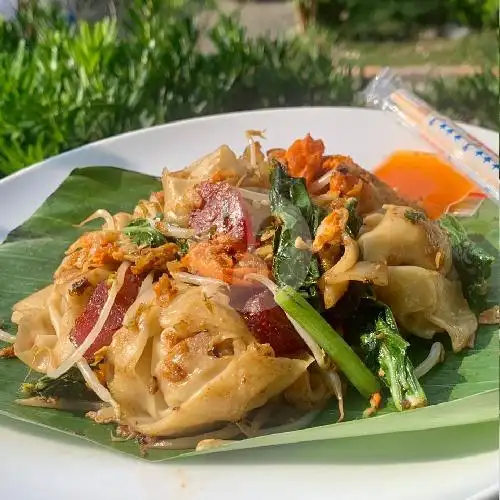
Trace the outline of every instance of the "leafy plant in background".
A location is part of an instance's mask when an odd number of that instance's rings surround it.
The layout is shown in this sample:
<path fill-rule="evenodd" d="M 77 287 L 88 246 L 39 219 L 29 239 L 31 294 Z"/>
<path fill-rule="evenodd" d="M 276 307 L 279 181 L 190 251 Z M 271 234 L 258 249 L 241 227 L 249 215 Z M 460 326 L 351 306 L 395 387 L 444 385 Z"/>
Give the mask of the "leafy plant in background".
<path fill-rule="evenodd" d="M 345 64 L 332 62 L 329 44 L 318 46 L 301 37 L 274 40 L 264 37 L 250 40 L 237 20 L 222 15 L 207 34 L 194 22 L 193 8 L 202 3 L 180 0 L 133 0 L 127 12 L 119 3 L 121 23 L 108 17 L 94 23 L 81 21 L 71 25 L 60 11 L 41 8 L 31 2 L 14 22 L 0 22 L 0 176 L 9 174 L 45 158 L 86 143 L 134 129 L 198 115 L 268 107 L 314 105 L 352 105 L 363 82 Z M 498 79 L 492 72 L 481 76 L 462 79 L 451 84 L 445 81 L 432 83 L 425 95 L 446 112 L 467 120 L 477 116 L 481 124 L 497 127 Z M 201 36 L 209 36 L 214 50 L 208 53 L 200 51 Z"/>
<path fill-rule="evenodd" d="M 318 7 L 318 23 L 336 30 L 342 37 L 360 40 L 398 40 L 410 38 L 416 35 L 423 25 L 443 22 L 443 16 L 440 11 L 440 2 L 429 2 L 414 0 L 387 0 L 383 2 L 374 2 L 370 0 L 320 0 Z M 431 18 L 433 22 L 425 22 Z"/>
<path fill-rule="evenodd" d="M 352 76 L 349 68 L 345 64 L 333 69 L 329 52 L 316 50 L 313 46 L 302 43 L 301 38 L 285 39 L 273 41 L 263 37 L 252 40 L 247 37 L 244 29 L 234 20 L 223 16 L 211 34 L 211 39 L 217 52 L 210 57 L 205 58 L 206 66 L 205 78 L 213 85 L 211 104 L 207 109 L 210 113 L 268 107 L 311 105 L 351 105 L 359 88 L 360 82 Z"/>
<path fill-rule="evenodd" d="M 296 40 L 275 42 L 265 38 L 250 41 L 237 23 L 224 16 L 209 34 L 215 47 L 215 53 L 205 55 L 199 49 L 200 32 L 184 9 L 166 9 L 162 0 L 136 0 L 124 17 L 125 31 L 120 35 L 116 19 L 106 18 L 94 24 L 79 22 L 77 26 L 70 26 L 61 13 L 34 8 L 26 10 L 16 23 L 0 23 L 0 45 L 9 48 L 0 54 L 0 171 L 7 174 L 46 157 L 91 141 L 129 130 L 191 116 L 224 111 L 283 105 L 351 103 L 357 89 L 347 69 L 334 70 L 328 57 L 317 53 Z"/>
<path fill-rule="evenodd" d="M 449 21 L 454 21 L 466 26 L 474 28 L 494 28 L 498 27 L 498 17 L 499 5 L 498 0 L 447 0 L 446 7 L 449 12 Z"/>
<path fill-rule="evenodd" d="M 414 37 L 421 31 L 428 27 L 441 27 L 447 23 L 457 23 L 474 29 L 493 28 L 498 28 L 498 0 L 436 0 L 432 1 L 414 0 L 387 0 L 383 2 L 376 2 L 372 0 L 318 0 L 317 17 L 318 23 L 335 30 L 345 38 L 369 40 L 406 39 Z"/>
<path fill-rule="evenodd" d="M 0 95 L 0 170 L 9 173 L 52 154 L 104 137 L 135 128 L 185 116 L 196 88 L 195 81 L 199 56 L 196 47 L 199 35 L 190 20 L 173 15 L 156 16 L 163 2 L 136 2 L 128 14 L 126 37 L 119 37 L 116 20 L 107 18 L 93 25 L 83 22 L 73 27 L 64 22 L 59 12 L 39 11 L 34 19 L 29 36 L 20 36 L 16 47 L 0 55 L 0 80 L 2 84 Z M 0 28 L 0 40 L 12 39 L 14 27 L 5 22 Z M 26 23 L 23 16 L 18 25 Z"/>

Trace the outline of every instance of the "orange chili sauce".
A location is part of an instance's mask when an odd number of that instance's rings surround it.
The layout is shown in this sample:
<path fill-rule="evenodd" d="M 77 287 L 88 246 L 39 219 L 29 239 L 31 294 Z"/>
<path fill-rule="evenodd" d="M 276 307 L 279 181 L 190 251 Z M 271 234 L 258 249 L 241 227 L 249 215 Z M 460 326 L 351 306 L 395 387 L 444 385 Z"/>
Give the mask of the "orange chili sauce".
<path fill-rule="evenodd" d="M 417 151 L 396 151 L 375 169 L 374 173 L 398 192 L 403 197 L 420 204 L 431 218 L 436 219 L 445 212 L 450 205 L 462 200 L 470 194 L 477 191 L 476 186 L 455 170 L 453 166 L 442 160 L 437 154 Z"/>

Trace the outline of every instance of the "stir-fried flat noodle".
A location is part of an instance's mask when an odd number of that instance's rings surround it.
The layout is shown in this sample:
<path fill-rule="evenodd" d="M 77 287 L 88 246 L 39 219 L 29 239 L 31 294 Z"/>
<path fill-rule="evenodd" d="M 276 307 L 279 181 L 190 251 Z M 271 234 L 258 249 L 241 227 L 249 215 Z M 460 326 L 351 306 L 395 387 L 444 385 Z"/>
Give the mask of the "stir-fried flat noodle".
<path fill-rule="evenodd" d="M 445 275 L 450 271 L 452 264 L 450 244 L 446 235 L 440 227 L 422 214 L 408 207 L 385 206 L 385 215 L 376 226 L 362 235 L 358 240 L 363 259 L 372 262 L 378 262 L 390 265 L 410 265 L 422 267 L 426 269 L 435 270 Z"/>
<path fill-rule="evenodd" d="M 124 421 L 133 429 L 146 435 L 167 436 L 197 430 L 218 421 L 238 421 L 249 411 L 262 405 L 285 389 L 307 370 L 311 360 L 276 358 L 269 346 L 257 344 L 240 317 L 228 304 L 228 298 L 216 286 L 189 287 L 177 296 L 165 309 L 150 303 L 130 327 L 124 327 L 116 333 L 108 353 L 113 375 L 108 384 L 122 410 Z M 156 393 L 149 390 L 152 379 L 155 379 Z"/>
<path fill-rule="evenodd" d="M 216 150 L 199 159 L 186 168 L 173 174 L 176 177 L 194 180 L 198 182 L 204 181 L 208 179 L 216 181 L 226 181 L 232 184 L 236 184 L 240 178 L 247 173 L 247 169 L 243 163 L 239 161 L 235 154 L 227 145 L 223 145 Z"/>
<path fill-rule="evenodd" d="M 13 344 L 14 354 L 32 370 L 47 375 L 41 379 L 63 385 L 79 370 L 81 379 L 71 381 L 100 402 L 75 400 L 71 391 L 56 395 L 47 392 L 47 382 L 20 404 L 63 409 L 96 409 L 87 415 L 99 423 L 115 421 L 128 437 L 138 437 L 145 448 L 187 448 L 217 446 L 229 439 L 297 429 L 308 425 L 332 397 L 338 398 L 340 421 L 344 415 L 340 365 L 348 379 L 346 365 L 332 354 L 330 341 L 323 343 L 307 327 L 317 325 L 325 329 L 325 320 L 316 312 L 301 322 L 278 298 L 279 284 L 290 283 L 290 276 L 278 276 L 281 272 L 304 277 L 304 282 L 287 287 L 300 298 L 294 305 L 302 315 L 319 303 L 337 313 L 352 282 L 370 284 L 370 301 L 388 309 L 384 316 L 367 323 L 385 329 L 404 354 L 406 348 L 397 328 L 430 340 L 437 332 L 448 332 L 455 352 L 473 345 L 478 322 L 464 298 L 453 264 L 452 248 L 446 231 L 404 200 L 386 184 L 354 163 L 350 156 L 326 156 L 323 142 L 307 136 L 294 142 L 288 150 L 276 148 L 264 154 L 258 139 L 265 139 L 261 131 L 247 131 L 248 144 L 240 158 L 225 144 L 179 172 L 162 171 L 162 190 L 137 203 L 132 213 L 112 213 L 100 208 L 78 225 L 102 218 L 102 228 L 84 233 L 69 247 L 54 274 L 54 283 L 15 304 L 11 320 L 18 326 L 16 337 L 0 329 L 0 340 Z M 357 382 L 349 381 L 371 400 L 372 413 L 380 403 L 379 382 L 365 365 L 339 335 L 337 347 L 362 366 Z M 443 346 L 436 343 L 428 359 L 417 369 L 421 376 L 443 358 Z M 405 357 L 400 374 L 413 375 L 411 364 Z"/>
<path fill-rule="evenodd" d="M 433 337 L 435 333 L 446 331 L 450 336 L 454 352 L 459 351 L 473 342 L 478 323 L 476 318 L 463 297 L 460 285 L 457 281 L 450 281 L 437 271 L 433 271 L 413 266 L 388 266 L 388 285 L 384 287 L 377 287 L 376 294 L 384 302 L 390 306 L 401 325 L 410 332 L 420 337 L 429 339 Z"/>
<path fill-rule="evenodd" d="M 188 226 L 189 217 L 192 211 L 199 203 L 199 198 L 196 192 L 196 188 L 198 181 L 191 179 L 180 178 L 175 176 L 166 169 L 164 169 L 162 177 L 162 182 L 165 195 L 164 213 L 165 221 L 171 223 L 184 227 Z"/>
<path fill-rule="evenodd" d="M 473 342 L 477 324 L 476 317 L 471 311 L 463 296 L 460 283 L 453 279 L 451 247 L 447 235 L 437 224 L 427 218 L 424 214 L 409 207 L 391 206 L 384 206 L 385 214 L 376 224 L 368 223 L 371 227 L 362 234 L 358 241 L 363 259 L 388 265 L 386 283 L 374 282 L 377 297 L 390 306 L 401 326 L 409 332 L 421 337 L 431 339 L 435 333 L 446 331 L 450 336 L 454 351 L 459 351 Z"/>
<path fill-rule="evenodd" d="M 320 280 L 319 285 L 323 292 L 323 300 L 327 309 L 331 308 L 338 302 L 348 289 L 349 282 L 353 276 L 350 272 L 356 265 L 359 258 L 359 247 L 357 242 L 348 234 L 344 231 L 342 235 L 342 242 L 344 246 L 344 251 L 342 256 L 339 261 L 324 273 Z M 362 275 L 360 281 L 365 281 Z"/>
<path fill-rule="evenodd" d="M 73 283 L 58 285 L 51 285 L 16 304 L 13 310 L 12 321 L 18 325 L 17 339 L 14 346 L 16 356 L 33 370 L 43 373 L 56 369 L 76 349 L 70 338 L 70 333 L 77 319 L 83 311 L 95 286 L 110 274 L 106 269 L 95 269 L 85 274 L 84 279 L 89 283 L 80 294 L 71 293 Z"/>

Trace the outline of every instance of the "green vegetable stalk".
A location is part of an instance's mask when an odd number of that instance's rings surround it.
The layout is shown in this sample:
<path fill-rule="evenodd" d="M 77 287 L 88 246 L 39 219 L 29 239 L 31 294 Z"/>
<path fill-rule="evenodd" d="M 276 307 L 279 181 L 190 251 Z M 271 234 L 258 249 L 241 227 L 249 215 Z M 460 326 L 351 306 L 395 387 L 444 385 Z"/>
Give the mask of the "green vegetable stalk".
<path fill-rule="evenodd" d="M 367 355 L 367 362 L 378 374 L 391 393 L 395 406 L 399 411 L 426 406 L 427 398 L 414 372 L 414 368 L 407 354 L 408 343 L 401 337 L 395 320 L 390 308 L 368 297 L 365 301 L 370 301 L 368 308 L 363 311 L 363 317 L 367 318 L 364 332 L 361 336 L 361 345 Z"/>
<path fill-rule="evenodd" d="M 289 286 L 285 286 L 277 291 L 274 298 L 276 302 L 286 313 L 306 330 L 312 338 L 329 356 L 347 378 L 364 397 L 368 398 L 379 392 L 380 388 L 378 380 L 351 348 L 344 340 L 310 304 L 297 292 Z"/>
<path fill-rule="evenodd" d="M 447 232 L 452 247 L 453 263 L 461 281 L 464 294 L 471 306 L 480 305 L 487 292 L 487 280 L 490 276 L 494 257 L 470 239 L 465 229 L 457 219 L 450 215 L 444 215 L 438 221 L 439 225 Z"/>

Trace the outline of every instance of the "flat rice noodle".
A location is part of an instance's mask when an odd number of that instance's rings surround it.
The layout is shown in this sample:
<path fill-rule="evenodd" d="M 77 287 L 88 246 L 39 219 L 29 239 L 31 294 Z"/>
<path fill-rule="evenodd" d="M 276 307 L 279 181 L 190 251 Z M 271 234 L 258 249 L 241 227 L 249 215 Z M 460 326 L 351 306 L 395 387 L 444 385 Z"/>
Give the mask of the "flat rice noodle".
<path fill-rule="evenodd" d="M 388 268 L 388 286 L 375 287 L 376 296 L 391 308 L 397 320 L 406 330 L 415 335 L 430 340 L 436 333 L 445 331 L 449 334 L 452 344 L 453 350 L 457 352 L 468 346 L 473 342 L 478 323 L 462 294 L 460 283 L 448 280 L 438 272 L 412 266 L 396 266 Z"/>
<path fill-rule="evenodd" d="M 257 344 L 238 313 L 229 306 L 229 299 L 217 285 L 185 286 L 165 308 L 152 303 L 141 308 L 134 322 L 117 331 L 108 350 L 108 355 L 112 376 L 108 383 L 109 390 L 122 410 L 122 423 L 128 425 L 134 430 L 150 436 L 171 436 L 190 433 L 210 428 L 220 422 L 237 421 L 248 411 L 264 404 L 294 382 L 306 370 L 310 361 L 276 358 L 270 346 Z"/>
<path fill-rule="evenodd" d="M 160 420 L 150 423 L 142 423 L 137 426 L 137 430 L 145 435 L 167 436 L 202 428 L 213 423 L 227 421 L 234 422 L 238 421 L 248 412 L 263 405 L 273 397 L 279 394 L 298 378 L 307 368 L 310 362 L 297 359 L 275 358 L 270 347 L 253 343 L 241 355 L 231 361 L 223 372 L 209 382 L 200 390 L 176 409 L 170 409 Z"/>
<path fill-rule="evenodd" d="M 171 173 L 165 168 L 162 174 L 162 183 L 165 197 L 164 204 L 164 218 L 165 222 L 174 224 L 181 227 L 188 227 L 189 223 L 189 217 L 191 213 L 201 202 L 196 191 L 196 187 L 199 181 L 190 179 L 186 179 L 180 178 Z"/>
<path fill-rule="evenodd" d="M 357 242 L 345 232 L 342 236 L 344 247 L 344 252 L 341 258 L 336 264 L 323 274 L 319 281 L 319 286 L 323 293 L 323 299 L 326 309 L 329 309 L 337 303 L 347 291 L 349 284 L 349 280 L 345 274 L 356 265 L 359 257 L 359 250 Z M 328 284 L 329 277 L 338 276 L 345 275 L 345 280 L 338 280 L 334 283 Z"/>
<path fill-rule="evenodd" d="M 408 265 L 420 267 L 431 270 L 437 270 L 445 276 L 450 271 L 452 264 L 451 247 L 447 235 L 436 223 L 428 219 L 423 214 L 419 220 L 412 221 L 408 218 L 408 214 L 415 214 L 415 210 L 409 207 L 391 205 L 384 207 L 386 211 L 384 217 L 371 231 L 367 231 L 359 237 L 358 242 L 363 260 L 382 263 L 392 266 Z"/>
<path fill-rule="evenodd" d="M 84 310 L 94 289 L 97 284 L 108 277 L 109 271 L 102 269 L 96 269 L 86 273 L 84 279 L 88 280 L 88 286 L 78 294 L 72 293 L 73 283 L 69 282 L 59 285 L 53 284 L 33 294 L 15 305 L 13 309 L 12 320 L 19 327 L 14 349 L 16 356 L 32 369 L 41 373 L 45 373 L 58 367 L 74 350 L 74 345 L 71 341 L 70 334 L 76 320 Z"/>
<path fill-rule="evenodd" d="M 226 145 L 222 145 L 214 151 L 197 160 L 187 167 L 180 171 L 173 174 L 178 177 L 195 180 L 198 182 L 207 181 L 217 182 L 218 181 L 226 181 L 234 186 L 248 171 L 243 162 L 239 160 L 231 149 Z"/>

